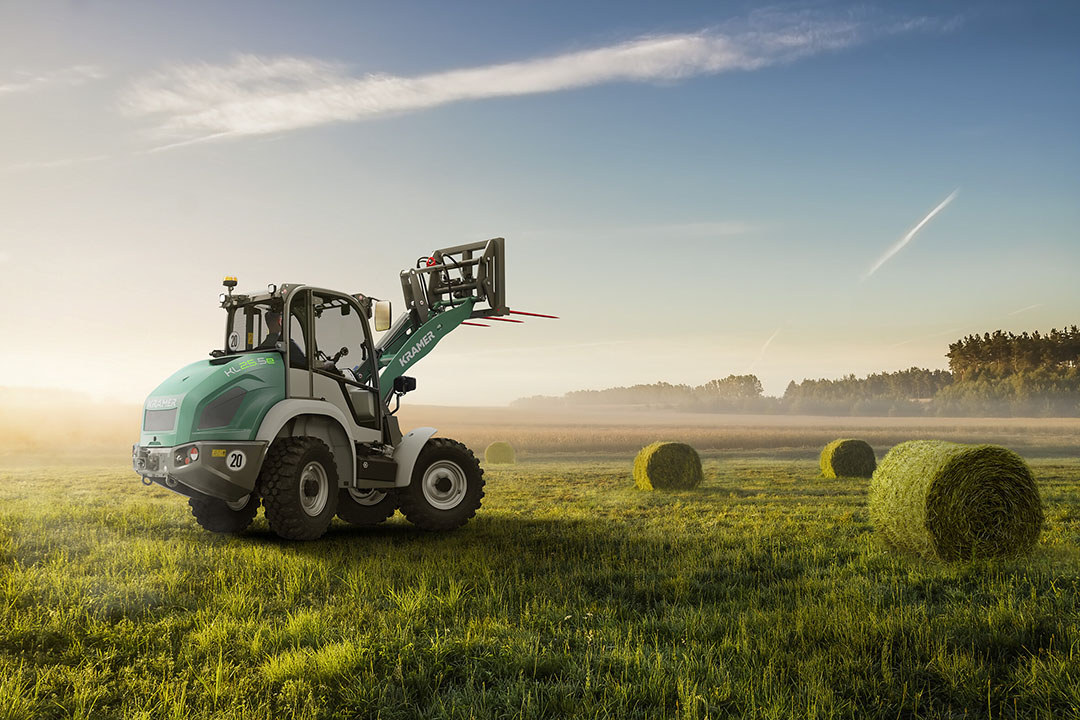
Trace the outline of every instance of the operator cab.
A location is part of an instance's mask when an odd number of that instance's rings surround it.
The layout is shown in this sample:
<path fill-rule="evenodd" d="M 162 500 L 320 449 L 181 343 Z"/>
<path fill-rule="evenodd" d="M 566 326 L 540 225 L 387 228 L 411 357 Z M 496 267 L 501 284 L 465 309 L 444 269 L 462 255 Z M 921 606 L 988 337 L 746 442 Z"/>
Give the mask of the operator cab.
<path fill-rule="evenodd" d="M 224 349 L 210 353 L 219 358 L 247 353 L 279 352 L 286 361 L 286 398 L 324 400 L 337 407 L 351 424 L 354 438 L 360 442 L 392 442 L 399 433 L 396 422 L 386 423 L 381 405 L 377 367 L 368 320 L 369 306 L 356 297 L 328 290 L 298 285 L 284 285 L 279 289 L 272 284 L 265 295 L 222 294 L 221 301 L 228 314 Z"/>

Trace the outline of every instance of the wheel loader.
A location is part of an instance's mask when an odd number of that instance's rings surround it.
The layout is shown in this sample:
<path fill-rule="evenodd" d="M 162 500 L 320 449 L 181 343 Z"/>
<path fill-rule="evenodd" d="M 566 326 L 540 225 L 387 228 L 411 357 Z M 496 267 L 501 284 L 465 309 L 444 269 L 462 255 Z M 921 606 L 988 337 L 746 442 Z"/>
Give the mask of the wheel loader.
<path fill-rule="evenodd" d="M 160 384 L 145 401 L 140 439 L 132 451 L 133 468 L 146 485 L 158 485 L 187 497 L 195 519 L 205 530 L 236 534 L 249 526 L 262 505 L 270 529 L 284 539 L 309 540 L 321 537 L 335 516 L 353 525 L 368 526 L 384 521 L 399 509 L 410 522 L 425 530 L 448 530 L 465 524 L 479 508 L 484 494 L 483 472 L 474 454 L 461 443 L 434 435 L 436 428 L 418 427 L 403 434 L 395 414 L 402 396 L 417 387 L 408 371 L 454 329 L 477 319 L 506 319 L 511 312 L 504 299 L 504 242 L 502 238 L 440 249 L 399 274 L 406 307 L 393 324 L 389 301 L 300 284 L 269 285 L 263 293 L 236 293 L 237 279 L 227 276 L 219 300 L 227 315 L 222 347 L 211 350 L 210 358 L 187 365 Z M 385 332 L 377 343 L 368 324 L 374 314 L 375 332 Z"/>

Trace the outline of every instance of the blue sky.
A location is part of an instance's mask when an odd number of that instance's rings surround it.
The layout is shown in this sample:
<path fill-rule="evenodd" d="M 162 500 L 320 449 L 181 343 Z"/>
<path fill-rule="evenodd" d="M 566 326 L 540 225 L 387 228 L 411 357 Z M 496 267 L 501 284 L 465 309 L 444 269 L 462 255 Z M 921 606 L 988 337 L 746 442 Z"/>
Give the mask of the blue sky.
<path fill-rule="evenodd" d="M 514 308 L 560 314 L 561 321 L 458 331 L 418 367 L 417 402 L 498 404 L 522 395 L 661 380 L 692 383 L 752 371 L 777 395 L 790 380 L 944 364 L 947 342 L 973 331 L 1049 329 L 1080 320 L 1080 141 L 1080 10 L 1072 3 L 787 4 L 529 3 L 182 3 L 26 3 L 0 5 L 0 284 L 6 297 L 34 297 L 32 307 L 0 316 L 0 330 L 12 345 L 41 351 L 0 355 L 0 384 L 75 388 L 113 399 L 140 400 L 165 375 L 219 343 L 223 317 L 214 300 L 222 274 L 235 274 L 248 286 L 297 281 L 399 299 L 397 272 L 434 248 L 499 235 L 508 238 L 508 300 Z M 957 189 L 956 197 L 868 278 L 867 271 Z"/>

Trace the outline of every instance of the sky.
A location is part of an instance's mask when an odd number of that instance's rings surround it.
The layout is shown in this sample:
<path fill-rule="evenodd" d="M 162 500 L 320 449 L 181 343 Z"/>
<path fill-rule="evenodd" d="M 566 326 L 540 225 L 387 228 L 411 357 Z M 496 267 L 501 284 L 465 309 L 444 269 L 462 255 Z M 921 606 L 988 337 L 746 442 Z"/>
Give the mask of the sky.
<path fill-rule="evenodd" d="M 222 276 L 236 275 L 242 291 L 277 283 L 304 283 L 401 301 L 398 273 L 435 249 L 498 236 L 507 238 L 507 301 L 512 308 L 561 318 L 455 331 L 414 369 L 419 404 L 500 405 L 522 396 L 662 381 L 695 385 L 731 374 L 756 373 L 768 394 L 781 395 L 789 381 L 922 367 L 947 368 L 947 345 L 970 332 L 1042 330 L 1080 323 L 1080 8 L 1074 3 L 880 3 L 426 2 L 392 3 L 136 2 L 86 1 L 0 3 L 0 293 L 0 386 L 58 388 L 110 401 L 141 402 L 163 378 L 222 344 L 225 317 L 217 302 Z"/>

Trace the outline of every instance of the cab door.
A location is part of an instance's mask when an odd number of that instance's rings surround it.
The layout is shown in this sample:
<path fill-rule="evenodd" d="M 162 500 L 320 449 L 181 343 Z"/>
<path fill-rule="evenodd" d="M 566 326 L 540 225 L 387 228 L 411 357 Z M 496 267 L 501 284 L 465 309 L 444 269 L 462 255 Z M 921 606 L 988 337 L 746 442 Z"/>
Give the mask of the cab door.
<path fill-rule="evenodd" d="M 341 409 L 346 417 L 352 420 L 354 437 L 361 442 L 377 441 L 382 437 L 382 416 L 371 340 L 366 318 L 356 301 L 348 296 L 321 290 L 312 290 L 312 311 L 314 323 L 313 353 L 311 361 L 313 396 L 324 398 Z"/>

